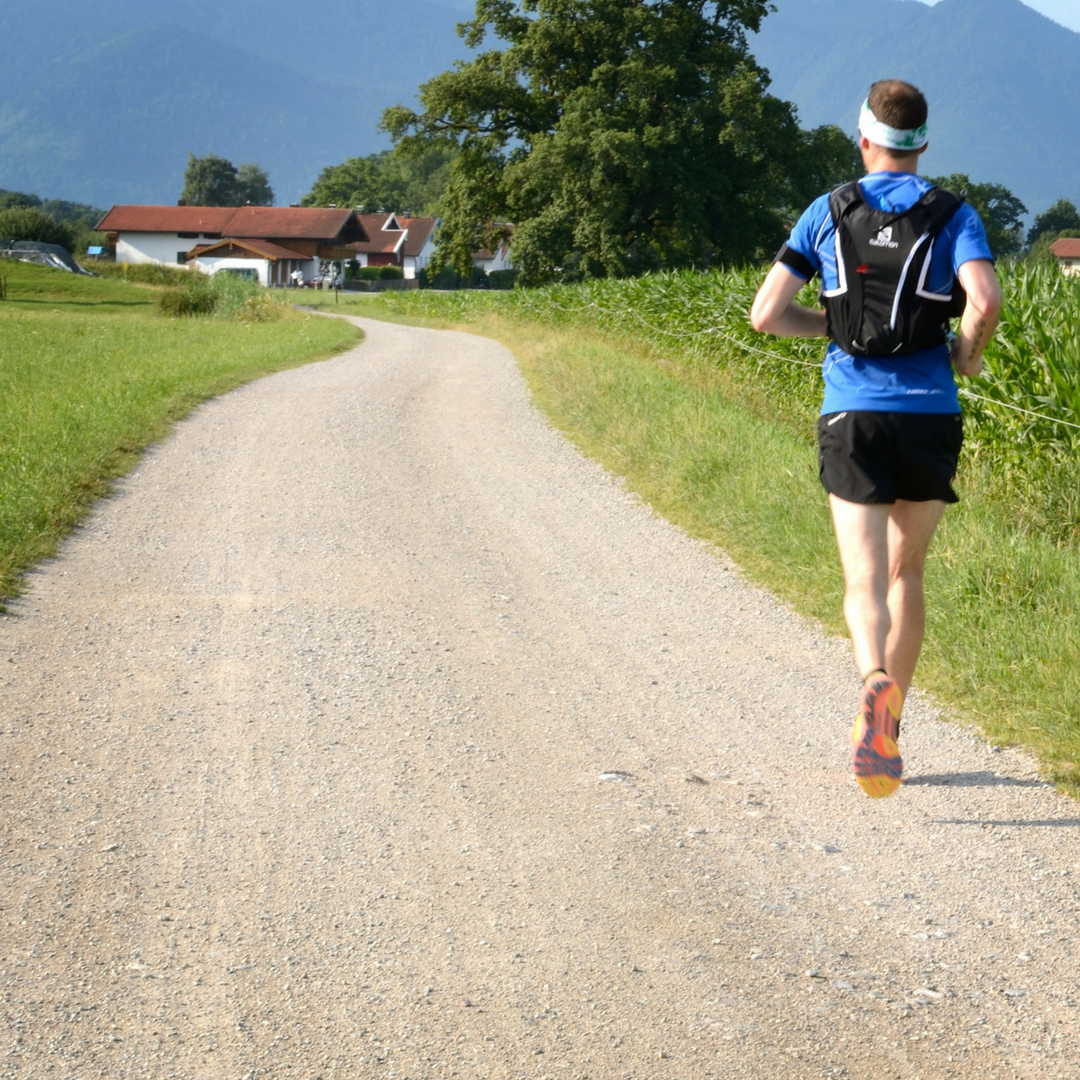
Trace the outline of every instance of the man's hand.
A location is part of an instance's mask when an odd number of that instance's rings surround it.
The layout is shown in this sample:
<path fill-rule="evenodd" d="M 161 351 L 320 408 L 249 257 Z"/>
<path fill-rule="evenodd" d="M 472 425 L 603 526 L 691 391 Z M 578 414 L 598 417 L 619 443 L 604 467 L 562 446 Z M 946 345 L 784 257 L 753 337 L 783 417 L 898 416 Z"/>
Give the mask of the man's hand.
<path fill-rule="evenodd" d="M 805 284 L 804 280 L 781 263 L 775 263 L 757 293 L 751 309 L 750 320 L 755 330 L 781 337 L 824 337 L 827 333 L 826 313 L 792 303 L 794 298 Z"/>
<path fill-rule="evenodd" d="M 967 303 L 961 322 L 959 333 L 953 341 L 950 358 L 957 373 L 967 377 L 979 375 L 983 367 L 982 351 L 990 341 L 999 321 L 1002 301 L 1002 294 L 992 263 L 987 260 L 972 260 L 960 265 L 958 278 L 967 295 Z"/>

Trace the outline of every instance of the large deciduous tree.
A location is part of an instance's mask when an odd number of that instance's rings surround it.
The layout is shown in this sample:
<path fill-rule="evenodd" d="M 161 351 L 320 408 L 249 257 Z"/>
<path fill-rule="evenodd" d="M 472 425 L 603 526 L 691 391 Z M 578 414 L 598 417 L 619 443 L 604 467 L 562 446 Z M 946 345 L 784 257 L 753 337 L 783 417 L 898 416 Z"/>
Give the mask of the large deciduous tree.
<path fill-rule="evenodd" d="M 184 186 L 181 197 L 188 205 L 231 207 L 250 203 L 254 205 L 271 205 L 274 198 L 267 173 L 255 163 L 243 163 L 238 170 L 229 160 L 214 154 L 197 157 L 189 152 L 189 159 L 184 178 Z"/>
<path fill-rule="evenodd" d="M 436 145 L 411 154 L 384 151 L 363 157 L 350 158 L 340 164 L 324 168 L 310 191 L 301 201 L 303 206 L 319 206 L 362 207 L 370 213 L 381 209 L 396 213 L 407 211 L 417 214 L 436 212 L 449 180 L 452 153 L 448 147 Z"/>
<path fill-rule="evenodd" d="M 490 34 L 498 44 L 422 85 L 420 112 L 399 105 L 384 112 L 383 125 L 404 152 L 441 142 L 458 147 L 443 207 L 440 253 L 464 271 L 475 249 L 495 246 L 514 222 L 513 257 L 525 283 L 635 273 L 653 268 L 739 262 L 763 255 L 779 244 L 793 206 L 814 194 L 808 183 L 847 177 L 854 160 L 852 142 L 837 131 L 802 132 L 793 106 L 767 94 L 768 77 L 749 54 L 745 33 L 757 30 L 770 5 L 763 0 L 477 0 L 475 18 L 460 27 L 467 44 L 479 50 Z"/>
<path fill-rule="evenodd" d="M 1048 234 L 1059 234 L 1064 231 L 1074 231 L 1080 229 L 1080 213 L 1072 202 L 1063 198 L 1041 214 L 1037 215 L 1033 225 L 1029 232 L 1027 240 L 1029 246 L 1033 246 L 1040 238 Z"/>

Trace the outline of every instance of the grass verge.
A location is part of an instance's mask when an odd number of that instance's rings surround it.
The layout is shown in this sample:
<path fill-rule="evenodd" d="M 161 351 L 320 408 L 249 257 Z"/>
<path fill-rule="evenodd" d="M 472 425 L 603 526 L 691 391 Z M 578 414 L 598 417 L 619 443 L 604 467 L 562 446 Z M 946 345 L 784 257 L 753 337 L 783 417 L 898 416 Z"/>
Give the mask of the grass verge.
<path fill-rule="evenodd" d="M 0 462 L 0 601 L 20 592 L 22 573 L 56 551 L 62 539 L 84 516 L 95 499 L 107 493 L 113 480 L 129 471 L 143 450 L 199 403 L 257 377 L 322 358 L 355 344 L 360 333 L 346 322 L 299 315 L 279 321 L 246 323 L 216 319 L 166 319 L 153 312 L 158 288 L 112 279 L 78 277 L 43 267 L 13 262 L 3 265 L 9 294 L 0 304 Z"/>
<path fill-rule="evenodd" d="M 618 476 L 667 518 L 731 554 L 750 576 L 835 633 L 844 633 L 841 611 L 842 578 L 825 495 L 819 484 L 812 426 L 800 432 L 785 418 L 770 417 L 762 399 L 719 368 L 633 340 L 479 312 L 465 325 L 375 302 L 365 309 L 370 316 L 465 329 L 498 339 L 515 352 L 538 405 L 575 444 Z M 1041 759 L 1047 776 L 1072 795 L 1080 796 L 1080 633 L 1075 614 L 1080 608 L 1080 561 L 1075 548 L 1018 527 L 995 501 L 996 480 L 973 462 L 961 480 L 962 504 L 950 508 L 933 547 L 927 571 L 928 627 L 917 683 L 958 716 L 976 721 L 990 740 L 1025 745 Z"/>

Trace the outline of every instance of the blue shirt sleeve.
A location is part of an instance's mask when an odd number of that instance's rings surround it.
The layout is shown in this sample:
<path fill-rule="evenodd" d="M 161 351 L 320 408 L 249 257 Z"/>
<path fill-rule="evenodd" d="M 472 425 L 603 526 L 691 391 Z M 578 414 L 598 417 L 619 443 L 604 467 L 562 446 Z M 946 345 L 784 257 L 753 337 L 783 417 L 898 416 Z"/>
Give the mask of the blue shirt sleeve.
<path fill-rule="evenodd" d="M 993 261 L 984 226 L 978 213 L 970 204 L 965 203 L 957 212 L 949 227 L 956 230 L 953 245 L 953 268 L 955 274 L 965 262 L 983 259 Z"/>
<path fill-rule="evenodd" d="M 787 242 L 787 247 L 803 256 L 818 275 L 822 274 L 822 262 L 818 248 L 823 227 L 832 220 L 829 208 L 829 195 L 826 194 L 815 200 L 801 216 L 792 230 Z"/>

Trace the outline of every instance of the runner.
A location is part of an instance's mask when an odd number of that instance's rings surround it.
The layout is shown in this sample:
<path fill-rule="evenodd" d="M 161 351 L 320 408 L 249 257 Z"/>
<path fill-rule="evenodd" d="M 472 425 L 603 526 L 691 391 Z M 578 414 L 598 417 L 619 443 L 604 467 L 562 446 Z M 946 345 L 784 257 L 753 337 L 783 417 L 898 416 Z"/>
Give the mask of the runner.
<path fill-rule="evenodd" d="M 983 369 L 982 353 L 998 323 L 1001 295 L 983 225 L 975 209 L 917 176 L 919 159 L 928 147 L 928 104 L 917 88 L 896 79 L 875 83 L 861 111 L 859 144 L 868 176 L 816 200 L 800 218 L 756 296 L 750 317 L 755 329 L 782 337 L 823 336 L 832 339 L 824 361 L 825 394 L 818 426 L 820 476 L 829 497 L 845 580 L 844 613 L 863 683 L 852 739 L 852 765 L 858 785 L 872 798 L 893 794 L 902 781 L 902 760 L 897 744 L 902 704 L 912 681 L 924 633 L 923 573 L 927 549 L 946 504 L 957 501 L 952 485 L 963 434 L 954 371 L 971 378 Z M 823 311 L 793 303 L 797 292 L 816 274 L 821 275 Z M 963 311 L 957 335 L 950 335 L 948 318 Z"/>

